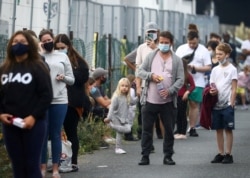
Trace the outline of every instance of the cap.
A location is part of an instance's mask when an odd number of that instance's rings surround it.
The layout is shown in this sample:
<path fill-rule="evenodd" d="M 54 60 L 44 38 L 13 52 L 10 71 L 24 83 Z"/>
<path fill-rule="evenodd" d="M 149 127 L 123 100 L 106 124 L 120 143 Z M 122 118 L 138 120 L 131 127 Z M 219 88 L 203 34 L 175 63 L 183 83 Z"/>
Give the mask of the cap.
<path fill-rule="evenodd" d="M 101 76 L 106 75 L 108 74 L 108 70 L 104 70 L 103 68 L 99 67 L 100 68 L 96 68 L 92 74 L 92 76 L 95 80 L 96 79 Z"/>
<path fill-rule="evenodd" d="M 146 32 L 151 31 L 158 31 L 158 25 L 154 22 L 148 22 L 145 27 L 145 30 Z"/>

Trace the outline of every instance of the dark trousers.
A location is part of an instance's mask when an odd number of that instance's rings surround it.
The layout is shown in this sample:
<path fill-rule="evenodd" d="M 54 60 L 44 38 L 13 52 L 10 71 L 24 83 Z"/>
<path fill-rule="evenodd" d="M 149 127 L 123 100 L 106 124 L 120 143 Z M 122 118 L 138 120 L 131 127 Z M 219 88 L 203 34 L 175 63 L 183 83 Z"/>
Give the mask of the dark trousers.
<path fill-rule="evenodd" d="M 3 124 L 3 130 L 4 140 L 7 150 L 9 156 L 11 161 L 13 170 L 14 178 L 40 178 L 42 177 L 40 169 L 40 161 L 43 143 L 45 138 L 46 131 L 47 125 L 47 119 L 39 119 L 41 120 L 36 120 L 35 124 L 32 129 L 21 129 L 15 126 L 7 126 Z"/>
<path fill-rule="evenodd" d="M 187 114 L 186 116 L 187 108 L 187 101 L 183 101 L 181 96 L 178 96 L 177 103 L 177 120 L 176 125 L 177 123 L 176 127 L 177 125 L 176 133 L 186 135 L 187 127 Z"/>
<path fill-rule="evenodd" d="M 141 139 L 142 155 L 145 156 L 149 156 L 151 149 L 153 141 L 153 127 L 158 114 L 159 114 L 163 124 L 165 131 L 163 145 L 163 151 L 165 156 L 171 157 L 174 152 L 173 150 L 174 142 L 173 130 L 175 118 L 176 116 L 176 109 L 175 107 L 174 109 L 173 102 L 171 102 L 163 104 L 155 104 L 149 103 L 147 102 L 146 104 L 142 106 L 142 141 Z"/>
<path fill-rule="evenodd" d="M 138 127 L 137 132 L 138 138 L 141 138 L 142 130 L 142 122 L 141 109 L 142 105 L 141 107 L 140 98 L 137 104 L 138 114 L 137 120 L 138 122 Z"/>
<path fill-rule="evenodd" d="M 80 118 L 78 114 L 76 109 L 70 106 L 68 106 L 68 108 L 64 122 L 64 128 L 67 138 L 72 144 L 72 164 L 77 164 L 77 160 L 79 148 L 79 141 L 77 132 L 78 122 Z"/>

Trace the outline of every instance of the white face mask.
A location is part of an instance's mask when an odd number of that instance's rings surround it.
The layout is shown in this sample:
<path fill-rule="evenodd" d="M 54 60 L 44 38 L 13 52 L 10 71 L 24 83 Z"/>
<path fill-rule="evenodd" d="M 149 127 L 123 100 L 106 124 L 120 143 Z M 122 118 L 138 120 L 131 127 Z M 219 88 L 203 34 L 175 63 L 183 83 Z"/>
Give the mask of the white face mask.
<path fill-rule="evenodd" d="M 225 58 L 221 61 L 218 62 L 222 65 L 223 65 L 227 62 L 227 58 Z"/>
<path fill-rule="evenodd" d="M 210 53 L 210 57 L 214 57 L 214 53 L 211 49 L 209 52 Z"/>

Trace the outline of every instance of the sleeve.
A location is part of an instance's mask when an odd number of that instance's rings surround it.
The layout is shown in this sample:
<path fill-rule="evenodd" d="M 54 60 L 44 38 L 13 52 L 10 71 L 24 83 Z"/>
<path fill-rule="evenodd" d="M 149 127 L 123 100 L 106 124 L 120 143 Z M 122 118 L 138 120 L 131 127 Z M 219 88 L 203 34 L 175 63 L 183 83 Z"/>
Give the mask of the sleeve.
<path fill-rule="evenodd" d="M 116 95 L 113 99 L 112 97 L 110 108 L 109 106 L 109 111 L 107 117 L 109 119 L 112 121 L 114 119 L 114 115 L 115 111 L 117 111 L 118 106 L 119 107 L 118 97 Z"/>
<path fill-rule="evenodd" d="M 93 97 L 95 99 L 102 96 L 100 91 L 97 87 L 93 87 L 91 91 L 90 92 L 91 97 Z"/>
<path fill-rule="evenodd" d="M 133 63 L 135 63 L 137 54 L 137 49 L 134 50 L 124 57 L 130 62 Z"/>
<path fill-rule="evenodd" d="M 183 53 L 182 50 L 182 46 L 179 46 L 176 51 L 175 54 L 179 57 L 181 58 L 185 55 L 181 54 Z"/>
<path fill-rule="evenodd" d="M 48 108 L 52 100 L 53 95 L 52 88 L 51 79 L 49 73 L 47 72 L 42 68 L 38 67 L 37 70 L 34 71 L 36 79 L 36 86 L 38 95 L 38 99 L 37 102 L 33 103 L 37 106 L 32 107 L 35 109 L 31 112 L 31 114 L 35 119 L 39 119 L 43 118 L 44 114 Z"/>
<path fill-rule="evenodd" d="M 139 77 L 144 80 L 151 80 L 151 78 L 152 72 L 149 72 L 148 69 L 150 64 L 149 63 L 151 55 L 148 55 L 144 61 L 143 61 L 138 70 L 138 74 L 137 72 L 138 77 Z"/>
<path fill-rule="evenodd" d="M 176 62 L 177 63 L 175 67 L 176 67 L 175 72 L 176 70 L 176 79 L 175 77 L 174 82 L 172 86 L 168 89 L 171 95 L 175 93 L 178 93 L 179 89 L 183 86 L 184 82 L 184 72 L 183 63 L 181 59 L 175 55 L 174 59 Z"/>
<path fill-rule="evenodd" d="M 79 65 L 78 70 L 75 70 L 74 72 L 75 82 L 74 84 L 78 86 L 82 86 L 88 81 L 89 75 L 89 70 L 85 63 L 80 59 L 78 59 L 78 63 Z"/>
<path fill-rule="evenodd" d="M 213 69 L 211 72 L 210 77 L 209 84 L 214 83 L 215 83 L 215 73 L 217 66 L 214 68 Z"/>
<path fill-rule="evenodd" d="M 138 102 L 138 98 L 137 97 L 134 89 L 132 87 L 130 90 L 130 94 L 131 98 L 130 105 L 134 105 Z"/>
<path fill-rule="evenodd" d="M 203 55 L 204 61 L 203 59 L 204 63 L 203 65 L 205 66 L 210 65 L 211 65 L 211 57 L 208 50 L 205 48 L 204 49 Z"/>
<path fill-rule="evenodd" d="M 238 77 L 237 70 L 234 66 L 232 72 L 232 80 L 238 80 Z"/>
<path fill-rule="evenodd" d="M 137 50 L 136 53 L 137 53 L 136 56 L 136 60 L 135 61 L 136 65 L 141 65 L 142 64 L 142 60 L 141 49 L 141 45 L 140 45 Z"/>
<path fill-rule="evenodd" d="M 246 41 L 243 41 L 241 46 L 241 50 L 248 49 L 249 48 L 247 44 L 246 45 Z"/>
<path fill-rule="evenodd" d="M 190 93 L 195 89 L 195 83 L 191 74 L 188 74 L 188 82 L 190 85 L 189 89 L 188 89 Z"/>
<path fill-rule="evenodd" d="M 65 76 L 63 81 L 68 85 L 73 85 L 75 81 L 75 80 L 71 64 L 69 59 L 65 54 L 64 69 L 64 74 Z"/>

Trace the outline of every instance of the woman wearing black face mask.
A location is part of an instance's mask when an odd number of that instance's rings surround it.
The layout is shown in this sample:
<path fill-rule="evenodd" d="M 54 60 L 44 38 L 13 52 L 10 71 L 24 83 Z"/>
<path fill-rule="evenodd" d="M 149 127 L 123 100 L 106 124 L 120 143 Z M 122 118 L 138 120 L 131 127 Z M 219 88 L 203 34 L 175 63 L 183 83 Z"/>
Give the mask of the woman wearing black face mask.
<path fill-rule="evenodd" d="M 40 58 L 38 51 L 38 47 L 30 34 L 25 31 L 17 31 L 10 39 L 7 48 L 7 55 L 0 69 L 1 84 L 0 99 L 0 120 L 2 123 L 4 139 L 8 154 L 11 160 L 13 171 L 13 177 L 25 177 L 29 178 L 34 177 L 40 178 L 42 177 L 40 169 L 40 158 L 42 149 L 42 145 L 46 134 L 46 130 L 47 120 L 45 119 L 46 111 L 49 106 L 52 99 L 52 92 L 51 81 L 48 69 Z M 17 118 L 21 118 L 19 124 L 15 126 Z"/>
<path fill-rule="evenodd" d="M 58 164 L 60 160 L 60 156 L 62 148 L 61 137 L 61 131 L 66 114 L 67 110 L 68 102 L 67 90 L 66 85 L 73 85 L 75 80 L 73 73 L 71 64 L 69 59 L 67 55 L 58 51 L 53 50 L 53 39 L 54 37 L 52 32 L 48 30 L 42 30 L 39 35 L 39 38 L 42 44 L 41 44 L 45 52 L 42 54 L 45 58 L 46 63 L 49 65 L 52 84 L 53 94 L 53 98 L 50 106 L 48 110 L 48 134 L 44 143 L 43 147 L 43 151 L 41 161 L 41 170 L 44 177 L 45 177 L 47 158 L 47 141 L 48 135 L 51 140 L 52 148 L 53 178 L 57 178 L 60 177 L 59 172 Z"/>

